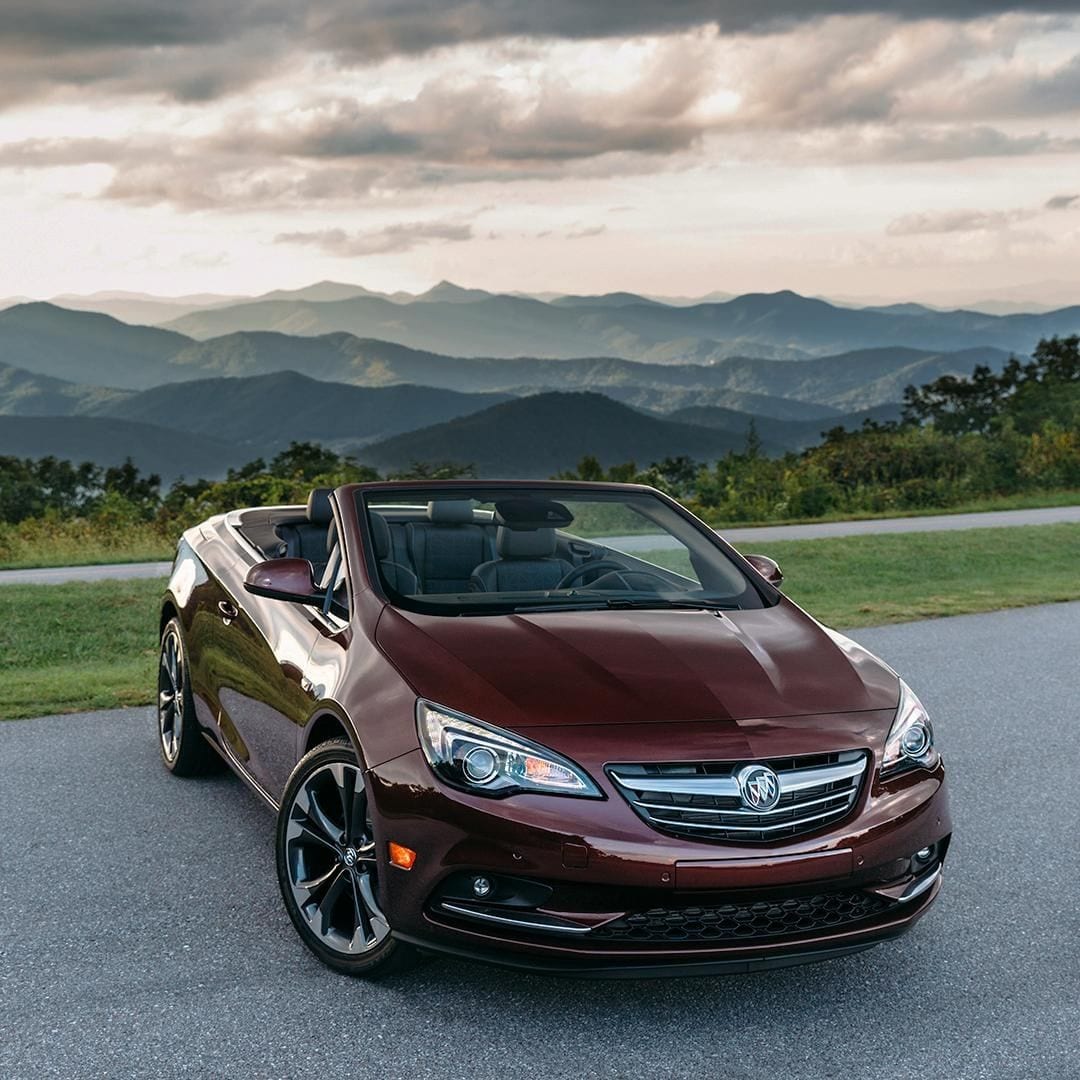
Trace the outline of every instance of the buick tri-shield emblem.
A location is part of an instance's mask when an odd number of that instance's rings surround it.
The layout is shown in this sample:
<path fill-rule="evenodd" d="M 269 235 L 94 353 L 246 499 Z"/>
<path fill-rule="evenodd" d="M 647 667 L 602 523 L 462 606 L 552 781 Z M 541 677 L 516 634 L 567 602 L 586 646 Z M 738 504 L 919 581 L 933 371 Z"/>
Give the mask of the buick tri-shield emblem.
<path fill-rule="evenodd" d="M 768 767 L 760 765 L 750 765 L 740 770 L 736 777 L 743 802 L 748 808 L 759 811 L 768 811 L 776 806 L 780 797 L 780 789 L 777 775 Z"/>

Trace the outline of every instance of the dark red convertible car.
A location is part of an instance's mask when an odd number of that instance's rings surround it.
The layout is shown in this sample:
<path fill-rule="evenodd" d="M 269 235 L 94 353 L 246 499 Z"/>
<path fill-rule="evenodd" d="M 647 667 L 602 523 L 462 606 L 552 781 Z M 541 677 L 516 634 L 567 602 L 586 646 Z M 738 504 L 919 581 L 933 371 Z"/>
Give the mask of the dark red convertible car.
<path fill-rule="evenodd" d="M 848 954 L 904 932 L 925 912 L 939 891 L 951 830 L 945 778 L 930 722 L 917 697 L 889 667 L 844 636 L 821 625 L 782 594 L 780 568 L 764 556 L 743 557 L 679 504 L 647 487 L 555 482 L 414 482 L 359 484 L 312 492 L 307 506 L 237 509 L 184 533 L 161 610 L 158 731 L 163 762 L 175 775 L 197 774 L 222 758 L 277 813 L 277 868 L 284 904 L 302 940 L 324 963 L 349 974 L 382 975 L 430 951 L 555 972 L 627 975 L 748 971 Z"/>

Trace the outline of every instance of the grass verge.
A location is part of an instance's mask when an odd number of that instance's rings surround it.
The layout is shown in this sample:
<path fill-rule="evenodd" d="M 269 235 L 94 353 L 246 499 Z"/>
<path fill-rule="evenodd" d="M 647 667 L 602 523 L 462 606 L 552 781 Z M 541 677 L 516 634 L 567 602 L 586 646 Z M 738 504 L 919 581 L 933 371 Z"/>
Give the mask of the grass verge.
<path fill-rule="evenodd" d="M 785 593 L 823 622 L 842 629 L 1080 599 L 1080 524 L 1050 525 L 851 537 L 767 544 L 768 552 L 780 563 L 786 575 Z"/>
<path fill-rule="evenodd" d="M 1022 527 L 827 539 L 769 544 L 764 552 L 779 560 L 787 576 L 785 592 L 821 620 L 840 629 L 1060 601 L 1080 599 L 1080 524 Z M 157 607 L 164 583 L 155 579 L 0 587 L 0 719 L 151 703 L 155 692 Z M 652 561 L 677 567 L 673 552 L 656 552 Z"/>
<path fill-rule="evenodd" d="M 158 603 L 164 588 L 163 580 L 132 580 L 52 585 L 0 586 L 0 719 L 151 703 L 156 692 L 156 642 Z"/>

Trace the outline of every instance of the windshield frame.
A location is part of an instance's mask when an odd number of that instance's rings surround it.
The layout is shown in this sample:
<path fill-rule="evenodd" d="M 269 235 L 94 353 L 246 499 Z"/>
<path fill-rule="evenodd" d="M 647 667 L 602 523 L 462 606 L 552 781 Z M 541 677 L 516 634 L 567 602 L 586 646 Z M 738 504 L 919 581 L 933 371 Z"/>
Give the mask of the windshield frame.
<path fill-rule="evenodd" d="M 490 601 L 473 605 L 446 601 L 423 601 L 423 594 L 399 593 L 385 581 L 376 554 L 368 513 L 380 495 L 402 497 L 410 494 L 445 493 L 448 498 L 484 495 L 484 502 L 542 492 L 545 499 L 559 500 L 561 495 L 571 501 L 591 497 L 598 502 L 655 500 L 667 512 L 673 513 L 739 574 L 764 609 L 777 605 L 783 594 L 763 578 L 731 545 L 687 508 L 657 489 L 642 485 L 575 481 L 469 480 L 439 481 L 412 480 L 408 481 L 380 481 L 350 486 L 350 497 L 343 505 L 351 505 L 360 532 L 366 575 L 374 592 L 388 604 L 400 610 L 444 617 L 476 617 L 514 614 L 516 608 L 527 608 L 530 615 L 542 614 L 545 607 L 540 591 L 522 594 L 507 594 L 505 602 Z M 613 593 L 613 604 L 604 604 L 596 591 L 581 595 L 579 603 L 565 593 L 543 590 L 551 594 L 551 611 L 644 610 L 644 605 L 619 604 L 622 593 Z M 730 611 L 746 608 L 702 597 L 701 609 Z M 673 604 L 667 609 L 660 599 L 650 610 L 685 610 L 688 605 Z M 662 525 L 657 525 L 658 531 L 669 531 Z"/>

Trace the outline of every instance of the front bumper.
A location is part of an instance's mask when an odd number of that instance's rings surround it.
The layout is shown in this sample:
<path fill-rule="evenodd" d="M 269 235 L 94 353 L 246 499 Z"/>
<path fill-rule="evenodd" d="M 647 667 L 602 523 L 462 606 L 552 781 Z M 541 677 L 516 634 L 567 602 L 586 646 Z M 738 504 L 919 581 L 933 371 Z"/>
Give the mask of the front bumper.
<path fill-rule="evenodd" d="M 569 974 L 625 976 L 742 972 L 816 961 L 856 952 L 905 932 L 930 907 L 940 890 L 951 825 L 943 768 L 912 772 L 883 784 L 874 777 L 847 818 L 836 827 L 785 842 L 754 846 L 683 841 L 652 830 L 612 791 L 605 800 L 583 800 L 535 795 L 493 800 L 450 790 L 436 781 L 419 750 L 378 766 L 371 774 L 376 836 L 383 850 L 391 839 L 419 853 L 410 872 L 387 865 L 381 877 L 381 897 L 399 938 L 427 949 L 519 968 Z M 493 881 L 496 892 L 482 900 L 470 894 L 467 884 L 478 874 Z M 933 860 L 913 869 L 914 852 L 933 846 Z"/>

